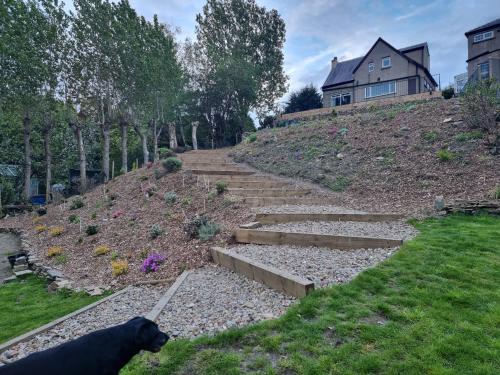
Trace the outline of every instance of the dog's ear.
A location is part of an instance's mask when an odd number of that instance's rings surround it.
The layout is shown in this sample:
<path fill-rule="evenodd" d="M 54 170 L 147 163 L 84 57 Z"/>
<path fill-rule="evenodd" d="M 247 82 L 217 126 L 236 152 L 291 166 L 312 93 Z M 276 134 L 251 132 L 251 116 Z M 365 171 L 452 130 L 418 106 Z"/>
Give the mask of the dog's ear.
<path fill-rule="evenodd" d="M 142 346 L 148 344 L 156 336 L 159 331 L 157 325 L 153 322 L 149 320 L 144 318 L 139 318 L 142 320 L 139 323 L 135 332 L 135 340 L 137 344 Z"/>

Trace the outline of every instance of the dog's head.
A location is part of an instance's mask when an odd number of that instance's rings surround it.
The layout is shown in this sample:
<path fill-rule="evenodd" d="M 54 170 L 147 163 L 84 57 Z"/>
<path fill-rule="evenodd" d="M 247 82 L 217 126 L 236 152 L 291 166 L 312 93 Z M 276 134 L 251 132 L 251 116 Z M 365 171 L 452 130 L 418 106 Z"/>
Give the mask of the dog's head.
<path fill-rule="evenodd" d="M 135 328 L 135 341 L 141 350 L 145 350 L 153 352 L 159 352 L 164 344 L 168 341 L 169 337 L 168 335 L 160 331 L 157 324 L 152 321 L 147 319 L 143 317 L 136 317 L 126 323 L 128 325 L 133 325 Z"/>

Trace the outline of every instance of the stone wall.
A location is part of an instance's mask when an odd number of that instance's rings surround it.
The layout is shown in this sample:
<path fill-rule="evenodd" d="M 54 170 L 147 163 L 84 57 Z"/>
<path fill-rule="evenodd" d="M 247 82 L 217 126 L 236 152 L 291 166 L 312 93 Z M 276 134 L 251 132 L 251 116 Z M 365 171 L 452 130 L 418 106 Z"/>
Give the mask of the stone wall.
<path fill-rule="evenodd" d="M 418 94 L 395 97 L 373 101 L 355 103 L 347 105 L 335 107 L 334 108 L 337 113 L 343 113 L 358 109 L 369 108 L 373 106 L 389 106 L 395 104 L 423 100 L 442 99 L 441 92 L 439 91 L 432 92 L 427 92 Z M 278 122 L 294 120 L 301 120 L 321 116 L 330 115 L 333 108 L 319 108 L 311 110 L 281 115 L 278 119 Z"/>

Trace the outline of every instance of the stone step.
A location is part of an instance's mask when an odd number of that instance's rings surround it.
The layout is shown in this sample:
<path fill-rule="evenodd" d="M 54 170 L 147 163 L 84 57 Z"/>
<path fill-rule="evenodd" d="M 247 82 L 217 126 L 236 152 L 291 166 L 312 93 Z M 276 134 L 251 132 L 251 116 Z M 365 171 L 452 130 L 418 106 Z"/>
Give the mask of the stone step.
<path fill-rule="evenodd" d="M 237 254 L 218 247 L 211 248 L 212 257 L 215 263 L 237 273 L 241 274 L 251 279 L 259 282 L 269 287 L 278 291 L 294 297 L 302 297 L 306 295 L 314 289 L 314 283 L 308 280 L 298 277 L 287 272 L 251 259 L 242 255 Z"/>
<path fill-rule="evenodd" d="M 333 205 L 338 204 L 338 201 L 334 199 L 326 197 L 312 197 L 308 198 L 304 197 L 245 197 L 240 200 L 252 207 L 278 206 L 289 205 Z"/>
<path fill-rule="evenodd" d="M 262 224 L 274 224 L 292 222 L 315 221 L 354 221 L 365 222 L 388 221 L 400 220 L 404 215 L 400 214 L 386 213 L 377 214 L 375 213 L 256 213 L 256 220 Z"/>
<path fill-rule="evenodd" d="M 253 229 L 237 229 L 234 233 L 235 240 L 239 243 L 246 243 L 266 245 L 289 245 L 306 246 L 325 247 L 334 249 L 345 250 L 365 248 L 365 249 L 374 248 L 388 248 L 400 246 L 403 242 L 402 240 L 394 239 L 377 238 L 350 236 L 346 236 L 306 233 L 297 233 L 280 231 Z"/>
<path fill-rule="evenodd" d="M 206 178 L 213 182 L 218 181 L 234 182 L 233 181 L 239 182 L 254 181 L 254 182 L 265 181 L 265 182 L 272 181 L 269 177 L 256 174 L 250 175 L 242 175 L 238 176 L 238 175 L 234 176 L 226 175 L 219 175 L 215 174 L 215 175 L 206 176 Z"/>
<path fill-rule="evenodd" d="M 229 188 L 228 193 L 238 196 L 247 197 L 302 197 L 306 195 L 310 194 L 311 190 L 309 189 L 253 189 L 233 188 Z"/>

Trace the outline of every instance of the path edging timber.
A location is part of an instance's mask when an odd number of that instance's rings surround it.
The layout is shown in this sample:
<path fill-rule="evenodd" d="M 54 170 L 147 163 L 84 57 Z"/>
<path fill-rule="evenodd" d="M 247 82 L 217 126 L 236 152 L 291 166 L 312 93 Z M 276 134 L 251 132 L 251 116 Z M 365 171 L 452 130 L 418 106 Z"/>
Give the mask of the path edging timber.
<path fill-rule="evenodd" d="M 96 307 L 99 305 L 124 293 L 130 289 L 130 286 L 125 288 L 110 295 L 82 308 L 57 319 L 42 326 L 34 329 L 28 332 L 14 338 L 0 345 L 0 353 L 1 353 L 7 350 L 11 347 L 20 343 L 26 341 L 39 334 L 44 332 L 65 321 L 80 314 Z"/>
<path fill-rule="evenodd" d="M 170 287 L 165 294 L 164 294 L 153 308 L 145 317 L 151 321 L 155 321 L 161 313 L 164 308 L 174 295 L 192 271 L 185 270 Z"/>

